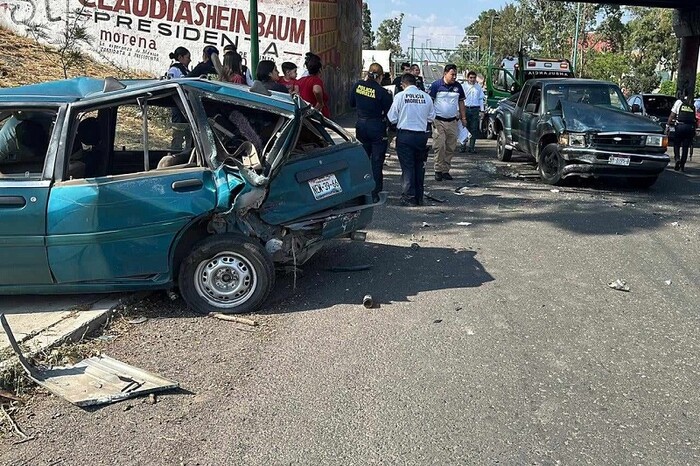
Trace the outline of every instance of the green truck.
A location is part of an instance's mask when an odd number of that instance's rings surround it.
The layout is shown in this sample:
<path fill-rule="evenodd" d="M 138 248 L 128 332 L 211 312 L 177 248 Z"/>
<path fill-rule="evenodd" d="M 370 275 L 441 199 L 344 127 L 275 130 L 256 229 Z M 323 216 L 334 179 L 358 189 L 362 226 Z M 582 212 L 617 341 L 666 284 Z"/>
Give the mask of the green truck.
<path fill-rule="evenodd" d="M 486 76 L 486 86 L 487 108 L 481 123 L 481 132 L 489 139 L 496 139 L 497 134 L 494 129 L 495 113 L 499 102 L 503 99 L 508 98 L 519 92 L 527 81 L 534 78 L 569 78 L 574 77 L 573 67 L 568 59 L 547 59 L 526 57 L 522 51 L 516 56 L 509 56 L 504 58 L 498 66 L 489 66 Z"/>

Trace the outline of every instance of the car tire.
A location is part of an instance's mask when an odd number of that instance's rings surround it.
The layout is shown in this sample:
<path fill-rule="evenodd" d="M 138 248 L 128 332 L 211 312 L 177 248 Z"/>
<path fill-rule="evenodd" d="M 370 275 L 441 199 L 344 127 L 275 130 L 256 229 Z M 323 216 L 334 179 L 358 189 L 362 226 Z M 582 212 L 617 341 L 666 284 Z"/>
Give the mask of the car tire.
<path fill-rule="evenodd" d="M 658 178 L 656 175 L 651 177 L 643 177 L 629 178 L 628 181 L 629 185 L 637 189 L 646 189 L 650 188 L 654 184 L 655 184 Z"/>
<path fill-rule="evenodd" d="M 209 237 L 196 244 L 181 266 L 178 281 L 181 294 L 191 309 L 198 313 L 207 314 L 214 312 L 233 314 L 253 312 L 261 306 L 268 296 L 274 285 L 275 277 L 274 265 L 270 257 L 261 245 L 244 236 L 235 234 L 222 234 Z"/>
<path fill-rule="evenodd" d="M 565 162 L 559 150 L 558 146 L 554 143 L 550 143 L 545 146 L 539 154 L 538 164 L 538 170 L 543 181 L 548 184 L 553 185 L 561 184 L 563 181 L 563 169 L 565 165 Z"/>
<path fill-rule="evenodd" d="M 497 143 L 497 156 L 498 160 L 507 162 L 511 160 L 512 154 L 512 149 L 506 149 L 506 138 L 505 133 L 502 129 L 498 134 Z"/>

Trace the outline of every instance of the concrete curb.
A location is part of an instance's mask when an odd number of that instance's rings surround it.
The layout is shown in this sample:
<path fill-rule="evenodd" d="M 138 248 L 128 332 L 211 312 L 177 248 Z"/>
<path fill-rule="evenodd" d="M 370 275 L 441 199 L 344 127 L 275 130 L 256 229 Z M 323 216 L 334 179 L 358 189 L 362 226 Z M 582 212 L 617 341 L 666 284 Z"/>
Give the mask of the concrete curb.
<path fill-rule="evenodd" d="M 30 358 L 64 343 L 81 341 L 86 335 L 92 333 L 107 323 L 119 306 L 138 302 L 146 298 L 152 292 L 138 292 L 127 296 L 109 295 L 97 301 L 87 311 L 77 311 L 49 327 L 38 330 L 35 335 L 20 343 L 29 350 L 24 355 Z M 15 354 L 0 363 L 0 372 L 19 363 Z"/>

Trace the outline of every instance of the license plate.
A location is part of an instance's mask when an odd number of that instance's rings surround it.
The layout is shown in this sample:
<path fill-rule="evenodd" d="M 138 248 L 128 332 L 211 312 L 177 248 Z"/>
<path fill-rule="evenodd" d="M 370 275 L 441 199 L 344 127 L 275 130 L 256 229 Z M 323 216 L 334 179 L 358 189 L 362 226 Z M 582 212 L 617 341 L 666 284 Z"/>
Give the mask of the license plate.
<path fill-rule="evenodd" d="M 608 163 L 613 165 L 628 166 L 630 165 L 630 159 L 631 158 L 627 157 L 609 156 L 609 162 Z"/>
<path fill-rule="evenodd" d="M 334 173 L 325 176 L 308 181 L 309 185 L 316 200 L 320 200 L 342 192 L 342 189 Z"/>

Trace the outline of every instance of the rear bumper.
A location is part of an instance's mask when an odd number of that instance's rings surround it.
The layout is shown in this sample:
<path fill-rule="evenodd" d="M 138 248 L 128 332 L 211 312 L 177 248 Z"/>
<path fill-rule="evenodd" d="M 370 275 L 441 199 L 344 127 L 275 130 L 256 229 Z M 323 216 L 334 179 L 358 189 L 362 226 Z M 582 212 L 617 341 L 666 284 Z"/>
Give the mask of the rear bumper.
<path fill-rule="evenodd" d="M 567 163 L 563 171 L 563 176 L 601 176 L 624 177 L 644 177 L 657 176 L 663 171 L 670 161 L 668 154 L 646 154 L 604 151 L 586 148 L 582 149 L 566 147 L 561 147 L 561 153 Z M 626 166 L 613 165 L 609 163 L 610 156 L 625 157 L 630 158 L 630 165 Z"/>
<path fill-rule="evenodd" d="M 378 202 L 373 202 L 371 194 L 364 196 L 363 203 L 359 205 L 326 211 L 307 218 L 298 220 L 284 226 L 293 231 L 314 231 L 319 232 L 324 240 L 346 235 L 363 228 L 369 225 L 372 219 L 374 208 L 386 204 L 387 192 L 380 192 Z"/>

